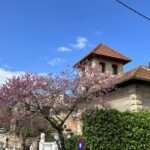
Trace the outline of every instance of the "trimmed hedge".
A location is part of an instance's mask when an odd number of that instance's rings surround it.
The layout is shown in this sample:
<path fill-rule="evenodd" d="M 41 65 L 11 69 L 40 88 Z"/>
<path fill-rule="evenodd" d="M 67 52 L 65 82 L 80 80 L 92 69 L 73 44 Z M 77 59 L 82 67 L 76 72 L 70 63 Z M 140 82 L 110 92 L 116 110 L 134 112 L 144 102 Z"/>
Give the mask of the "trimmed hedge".
<path fill-rule="evenodd" d="M 72 135 L 71 138 L 65 140 L 66 149 L 69 150 L 77 150 L 77 142 L 79 139 L 83 139 L 83 137 L 76 135 Z M 86 145 L 86 144 L 85 142 L 84 149 L 84 150 L 88 150 L 88 149 Z"/>
<path fill-rule="evenodd" d="M 71 138 L 65 140 L 66 149 L 69 150 L 76 150 L 77 148 L 77 143 L 76 145 L 78 137 L 78 136 L 73 135 L 72 137 L 71 135 Z"/>
<path fill-rule="evenodd" d="M 86 139 L 86 141 L 90 147 L 90 150 L 150 150 L 150 112 L 141 112 L 135 113 L 123 112 L 119 112 L 115 110 L 101 110 L 95 109 L 97 110 L 90 110 L 86 112 L 83 116 L 83 135 Z"/>

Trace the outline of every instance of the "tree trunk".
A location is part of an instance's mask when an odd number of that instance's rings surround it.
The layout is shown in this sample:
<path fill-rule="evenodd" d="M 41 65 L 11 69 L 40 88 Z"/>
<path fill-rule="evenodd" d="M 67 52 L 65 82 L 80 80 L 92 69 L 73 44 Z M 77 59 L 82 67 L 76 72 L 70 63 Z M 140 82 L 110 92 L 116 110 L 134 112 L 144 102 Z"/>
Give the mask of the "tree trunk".
<path fill-rule="evenodd" d="M 59 148 L 59 150 L 66 150 L 65 141 L 63 133 L 63 130 L 59 130 L 58 132 L 59 140 L 60 141 L 58 145 L 60 145 Z"/>
<path fill-rule="evenodd" d="M 25 142 L 26 140 L 23 136 L 22 139 L 22 150 L 26 150 L 26 143 Z"/>
<path fill-rule="evenodd" d="M 26 147 L 24 141 L 22 144 L 22 149 L 25 150 L 26 150 Z"/>

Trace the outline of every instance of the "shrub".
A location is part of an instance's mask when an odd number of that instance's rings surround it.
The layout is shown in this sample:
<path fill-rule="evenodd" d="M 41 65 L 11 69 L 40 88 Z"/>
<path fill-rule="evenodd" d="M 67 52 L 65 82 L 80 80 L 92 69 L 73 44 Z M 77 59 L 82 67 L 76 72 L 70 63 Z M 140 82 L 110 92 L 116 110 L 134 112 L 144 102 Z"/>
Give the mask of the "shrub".
<path fill-rule="evenodd" d="M 65 140 L 65 143 L 67 150 L 76 150 L 77 148 L 77 144 L 78 136 L 72 135 L 74 136 L 72 136 L 69 138 Z"/>
<path fill-rule="evenodd" d="M 115 110 L 101 110 L 95 109 L 97 110 L 90 110 L 86 112 L 83 116 L 83 134 L 85 137 L 87 142 L 90 147 L 91 150 L 149 150 L 150 148 L 150 112 L 141 112 L 135 113 L 123 112 L 119 112 Z"/>
<path fill-rule="evenodd" d="M 71 138 L 66 139 L 65 141 L 66 149 L 69 150 L 77 150 L 77 144 L 78 140 L 82 138 L 83 140 L 83 137 L 76 135 L 72 135 Z M 84 150 L 88 150 L 87 147 L 86 142 L 84 145 Z"/>

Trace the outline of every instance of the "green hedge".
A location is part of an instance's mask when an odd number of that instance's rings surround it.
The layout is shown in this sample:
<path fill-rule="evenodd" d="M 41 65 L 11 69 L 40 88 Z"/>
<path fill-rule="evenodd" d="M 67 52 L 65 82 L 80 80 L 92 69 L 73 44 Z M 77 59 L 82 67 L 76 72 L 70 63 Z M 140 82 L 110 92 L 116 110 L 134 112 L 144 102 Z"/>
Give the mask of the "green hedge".
<path fill-rule="evenodd" d="M 83 137 L 76 135 L 72 135 L 71 138 L 65 140 L 66 149 L 69 150 L 77 150 L 77 143 L 79 139 L 85 139 Z M 84 150 L 88 150 L 87 145 L 86 147 L 86 142 L 84 145 Z"/>
<path fill-rule="evenodd" d="M 65 143 L 67 150 L 76 150 L 77 148 L 77 143 L 76 145 L 78 138 L 79 137 L 74 135 L 72 136 L 71 137 L 71 138 L 65 140 Z"/>
<path fill-rule="evenodd" d="M 83 135 L 86 139 L 87 142 L 90 147 L 91 150 L 150 150 L 150 112 L 142 112 L 134 113 L 124 112 L 122 113 L 115 110 L 100 110 L 96 109 L 98 110 L 91 110 L 86 112 L 83 116 Z"/>

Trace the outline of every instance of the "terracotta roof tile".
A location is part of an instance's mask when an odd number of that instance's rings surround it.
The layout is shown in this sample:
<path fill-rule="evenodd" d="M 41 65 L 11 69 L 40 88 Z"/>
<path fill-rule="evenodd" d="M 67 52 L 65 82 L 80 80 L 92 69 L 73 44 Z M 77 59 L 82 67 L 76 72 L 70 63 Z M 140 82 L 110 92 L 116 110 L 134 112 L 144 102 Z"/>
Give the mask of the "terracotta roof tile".
<path fill-rule="evenodd" d="M 95 54 L 101 56 L 115 59 L 120 61 L 124 63 L 127 63 L 131 61 L 129 58 L 116 51 L 111 48 L 110 48 L 107 46 L 103 44 L 100 44 L 89 53 L 74 65 L 75 67 L 89 57 L 93 54 Z"/>
<path fill-rule="evenodd" d="M 118 81 L 117 82 L 118 84 L 126 82 L 133 79 L 139 80 L 146 81 L 150 82 L 150 69 L 143 66 L 140 66 L 127 72 L 121 75 L 120 76 Z"/>
<path fill-rule="evenodd" d="M 113 48 L 109 48 L 108 46 L 102 44 L 98 46 L 94 51 L 94 53 L 101 55 L 110 57 L 122 60 L 127 61 L 129 61 L 129 58 L 112 49 Z"/>

